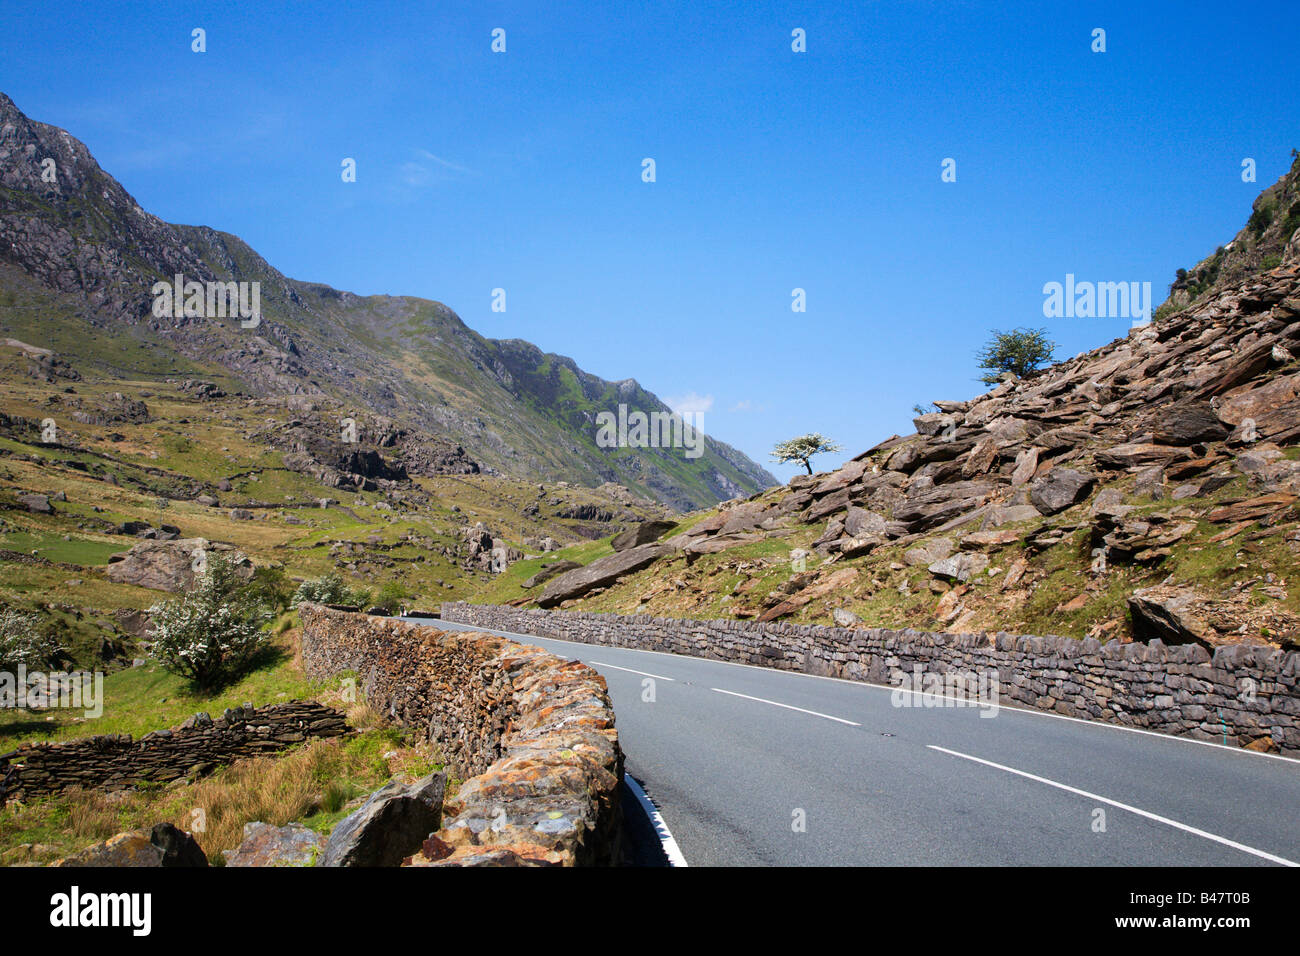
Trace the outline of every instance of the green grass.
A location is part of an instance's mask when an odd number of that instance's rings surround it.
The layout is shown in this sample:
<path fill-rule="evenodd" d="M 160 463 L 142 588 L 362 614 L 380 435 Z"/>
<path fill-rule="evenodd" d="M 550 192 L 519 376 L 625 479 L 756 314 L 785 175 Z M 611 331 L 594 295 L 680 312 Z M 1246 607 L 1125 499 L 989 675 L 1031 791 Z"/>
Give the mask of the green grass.
<path fill-rule="evenodd" d="M 154 730 L 174 727 L 200 710 L 217 717 L 226 709 L 250 702 L 259 707 L 292 699 L 320 696 L 323 686 L 306 681 L 282 646 L 274 662 L 248 674 L 234 684 L 214 693 L 195 692 L 185 679 L 169 673 L 155 662 L 107 674 L 103 680 L 103 715 L 97 718 L 85 717 L 83 711 L 56 709 L 42 711 L 10 710 L 0 711 L 0 746 L 7 750 L 25 741 L 61 741 L 101 734 L 131 734 L 134 738 Z"/>
<path fill-rule="evenodd" d="M 74 536 L 71 540 L 64 540 L 63 536 L 52 532 L 36 533 L 22 532 L 0 535 L 0 548 L 36 555 L 51 561 L 86 566 L 107 566 L 109 556 L 124 550 L 129 546 L 118 542 L 93 540 Z"/>

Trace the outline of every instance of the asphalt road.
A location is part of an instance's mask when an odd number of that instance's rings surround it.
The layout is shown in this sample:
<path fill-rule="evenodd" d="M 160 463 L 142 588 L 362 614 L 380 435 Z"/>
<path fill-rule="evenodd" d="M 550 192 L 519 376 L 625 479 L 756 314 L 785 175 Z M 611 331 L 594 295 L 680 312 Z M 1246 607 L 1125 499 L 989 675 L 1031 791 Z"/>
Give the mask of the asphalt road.
<path fill-rule="evenodd" d="M 889 688 L 655 652 L 603 647 L 491 631 L 587 663 L 606 676 L 628 769 L 654 801 L 688 865 L 1198 865 L 1300 865 L 1300 761 L 1016 709 L 955 706 L 952 700 L 895 693 Z M 484 630 L 446 622 L 435 622 L 446 629 Z"/>

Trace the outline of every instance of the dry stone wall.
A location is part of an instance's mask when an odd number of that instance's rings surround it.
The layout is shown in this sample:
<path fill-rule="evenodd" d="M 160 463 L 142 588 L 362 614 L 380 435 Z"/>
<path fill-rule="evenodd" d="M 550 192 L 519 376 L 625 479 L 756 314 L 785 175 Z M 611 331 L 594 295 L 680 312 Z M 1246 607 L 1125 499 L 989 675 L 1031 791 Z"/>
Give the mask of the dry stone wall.
<path fill-rule="evenodd" d="M 308 675 L 319 680 L 353 671 L 368 703 L 394 721 L 437 743 L 451 765 L 467 778 L 444 804 L 442 827 L 410 861 L 414 865 L 605 865 L 620 860 L 622 823 L 619 791 L 624 763 L 604 678 L 582 663 L 566 661 L 543 650 L 485 634 L 443 631 L 427 626 L 307 604 L 301 606 L 303 662 Z"/>
<path fill-rule="evenodd" d="M 1208 740 L 1222 740 L 1300 755 L 1300 654 L 1258 646 L 1223 646 L 1212 654 L 1198 644 L 1168 646 L 1159 641 L 1123 644 L 1050 636 L 925 633 L 916 631 L 721 620 L 708 621 L 532 609 L 455 602 L 442 605 L 443 619 L 481 627 L 599 645 L 652 650 L 891 685 L 920 665 L 925 674 L 996 674 L 1002 703 Z"/>
<path fill-rule="evenodd" d="M 337 737 L 348 732 L 343 713 L 313 701 L 294 701 L 260 708 L 232 708 L 216 719 L 199 713 L 174 730 L 156 730 L 134 741 L 130 735 L 100 735 L 68 742 L 26 744 L 0 757 L 0 805 L 8 798 L 22 799 L 55 793 L 76 785 L 84 789 L 116 790 L 147 782 L 164 783 L 183 777 L 199 775 L 239 758 L 265 755 L 316 737 Z"/>

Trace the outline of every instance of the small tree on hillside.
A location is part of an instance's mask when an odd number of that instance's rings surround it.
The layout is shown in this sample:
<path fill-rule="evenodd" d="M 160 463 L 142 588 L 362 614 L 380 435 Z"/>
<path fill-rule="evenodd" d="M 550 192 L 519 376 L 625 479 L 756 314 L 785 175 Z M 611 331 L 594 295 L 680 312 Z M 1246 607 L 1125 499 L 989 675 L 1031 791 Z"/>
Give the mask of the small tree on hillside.
<path fill-rule="evenodd" d="M 772 454 L 773 460 L 779 463 L 798 461 L 804 465 L 808 474 L 812 474 L 810 459 L 814 454 L 838 452 L 840 448 L 836 443 L 818 433 L 811 433 L 777 443 Z"/>
<path fill-rule="evenodd" d="M 42 629 L 39 621 L 35 616 L 9 608 L 0 609 L 0 671 L 15 672 L 20 664 L 29 669 L 39 668 L 49 664 L 60 650 Z"/>
<path fill-rule="evenodd" d="M 223 556 L 209 556 L 206 571 L 196 577 L 194 583 L 181 599 L 155 605 L 148 610 L 155 627 L 154 652 L 165 668 L 189 679 L 202 690 L 216 687 L 241 675 L 269 645 L 270 636 L 263 626 L 273 616 L 251 591 L 233 562 Z"/>
<path fill-rule="evenodd" d="M 980 378 L 986 384 L 995 384 L 1002 380 L 1003 375 L 1009 372 L 1018 378 L 1033 372 L 1052 360 L 1056 345 L 1048 339 L 1044 329 L 1019 328 L 1009 331 L 993 331 L 993 338 L 977 355 L 981 369 L 990 370 Z"/>

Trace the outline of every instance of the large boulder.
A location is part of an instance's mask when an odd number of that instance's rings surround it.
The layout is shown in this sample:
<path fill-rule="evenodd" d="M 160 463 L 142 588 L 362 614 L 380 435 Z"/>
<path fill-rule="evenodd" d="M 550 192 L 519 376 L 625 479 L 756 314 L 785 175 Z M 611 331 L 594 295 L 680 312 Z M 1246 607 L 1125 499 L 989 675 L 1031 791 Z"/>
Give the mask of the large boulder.
<path fill-rule="evenodd" d="M 371 867 L 400 865 L 403 859 L 418 852 L 424 840 L 439 828 L 446 781 L 446 773 L 435 773 L 415 781 L 392 780 L 373 794 L 360 808 L 337 825 L 330 835 L 319 865 L 330 867 Z"/>
<path fill-rule="evenodd" d="M 294 822 L 280 828 L 264 822 L 257 821 L 246 824 L 243 831 L 243 840 L 237 849 L 222 851 L 227 866 L 236 867 L 292 866 L 313 866 L 325 842 L 322 835 L 300 824 Z"/>
<path fill-rule="evenodd" d="M 719 534 L 733 534 L 753 530 L 761 526 L 764 521 L 777 515 L 765 502 L 759 501 L 742 503 L 729 509 L 722 513 L 726 520 L 718 530 Z M 844 501 L 847 502 L 847 492 L 844 492 Z"/>
<path fill-rule="evenodd" d="M 1019 452 L 1016 458 L 1011 478 L 1012 485 L 1017 487 L 1028 483 L 1035 473 L 1038 465 L 1039 451 L 1038 447 L 1030 447 Z"/>
<path fill-rule="evenodd" d="M 130 551 L 110 556 L 107 576 L 110 581 L 176 593 L 191 586 L 195 576 L 195 553 L 202 550 L 209 556 L 220 553 L 231 557 L 237 553 L 232 545 L 210 542 L 202 538 L 191 538 L 166 541 L 145 541 L 134 546 Z M 237 558 L 239 574 L 246 580 L 251 579 L 254 570 L 250 561 L 241 555 Z"/>
<path fill-rule="evenodd" d="M 1040 519 L 1042 516 L 1038 509 L 1032 505 L 995 505 L 990 508 L 987 519 L 987 525 L 992 528 L 996 528 L 1009 524 Z"/>
<path fill-rule="evenodd" d="M 852 460 L 817 483 L 811 490 L 814 496 L 821 496 L 848 487 L 862 477 L 869 463 L 865 461 Z"/>
<path fill-rule="evenodd" d="M 634 547 L 656 541 L 669 531 L 676 527 L 676 522 L 655 519 L 642 522 L 631 528 L 625 530 L 614 537 L 611 542 L 613 549 L 617 552 L 627 550 Z"/>
<path fill-rule="evenodd" d="M 206 867 L 208 863 L 206 855 L 198 843 L 191 834 L 169 823 L 159 823 L 152 828 L 149 835 L 150 842 L 162 852 L 162 867 Z"/>
<path fill-rule="evenodd" d="M 1228 436 L 1230 429 L 1218 417 L 1215 411 L 1208 402 L 1189 401 L 1175 403 L 1162 409 L 1157 416 L 1153 433 L 1155 442 L 1163 445 L 1186 446 L 1199 442 L 1220 441 Z"/>
<path fill-rule="evenodd" d="M 699 555 L 716 553 L 764 539 L 765 535 L 759 532 L 749 533 L 737 532 L 735 533 L 722 533 L 704 538 L 697 538 L 686 543 L 681 549 L 686 555 L 688 564 L 693 562 Z"/>
<path fill-rule="evenodd" d="M 982 550 L 994 550 L 1019 541 L 1022 536 L 1020 532 L 1012 530 L 988 530 L 974 532 L 963 537 L 958 544 L 963 551 Z"/>
<path fill-rule="evenodd" d="M 1300 373 L 1275 378 L 1254 388 L 1221 397 L 1217 411 L 1222 420 L 1231 426 L 1239 426 L 1246 419 L 1253 420 L 1258 437 L 1278 441 L 1284 435 L 1293 432 L 1300 417 Z"/>
<path fill-rule="evenodd" d="M 1136 590 L 1128 599 L 1134 641 L 1144 642 L 1159 639 L 1168 645 L 1196 643 L 1211 649 L 1215 646 L 1211 638 L 1214 632 L 1208 623 L 1197 613 L 1198 595 L 1191 589 L 1162 586 Z"/>
<path fill-rule="evenodd" d="M 1042 515 L 1052 515 L 1062 511 L 1085 498 L 1096 481 L 1095 476 L 1072 469 L 1056 467 L 1052 469 L 1045 475 L 1033 481 L 1030 485 L 1030 502 Z"/>
<path fill-rule="evenodd" d="M 912 566 L 929 565 L 949 556 L 954 550 L 954 544 L 952 540 L 944 537 L 940 537 L 922 543 L 906 551 L 904 555 L 905 564 Z"/>
<path fill-rule="evenodd" d="M 928 567 L 930 573 L 940 578 L 956 582 L 965 582 L 986 569 L 989 564 L 988 555 L 976 552 L 961 552 L 935 562 Z"/>
<path fill-rule="evenodd" d="M 674 550 L 661 543 L 650 543 L 608 555 L 580 568 L 569 571 L 551 580 L 536 601 L 541 608 L 553 607 L 565 600 L 578 597 L 598 587 L 608 586 L 622 577 L 648 566 L 660 558 L 670 553 Z"/>
<path fill-rule="evenodd" d="M 887 527 L 887 521 L 882 515 L 853 505 L 848 510 L 844 519 L 844 530 L 847 535 L 856 538 L 864 537 L 870 535 L 883 535 Z"/>
<path fill-rule="evenodd" d="M 1152 443 L 1137 442 L 1120 444 L 1098 451 L 1094 455 L 1095 462 L 1103 468 L 1119 470 L 1156 464 L 1165 465 L 1177 458 L 1186 457 L 1187 453 L 1179 447 Z"/>
<path fill-rule="evenodd" d="M 37 493 L 22 493 L 17 496 L 17 501 L 26 508 L 29 512 L 39 514 L 52 514 L 53 510 L 48 495 Z"/>
<path fill-rule="evenodd" d="M 905 500 L 895 507 L 893 516 L 896 521 L 904 523 L 912 532 L 922 531 L 952 520 L 981 506 L 995 487 L 991 482 L 969 481 L 956 481 L 928 488 L 909 494 Z"/>

